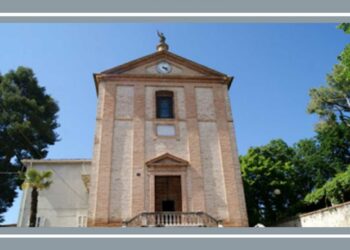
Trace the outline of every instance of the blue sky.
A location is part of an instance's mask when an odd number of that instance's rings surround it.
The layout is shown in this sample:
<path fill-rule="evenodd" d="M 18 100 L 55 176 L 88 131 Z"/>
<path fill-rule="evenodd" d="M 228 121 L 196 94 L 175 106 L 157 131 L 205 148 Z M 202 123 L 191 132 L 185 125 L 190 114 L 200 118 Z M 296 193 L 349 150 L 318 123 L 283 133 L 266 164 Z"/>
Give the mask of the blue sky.
<path fill-rule="evenodd" d="M 58 103 L 60 107 L 59 118 L 60 128 L 56 130 L 60 137 L 60 141 L 50 148 L 48 158 L 91 158 L 95 123 L 96 97 L 92 74 L 154 52 L 158 39 L 155 31 L 160 30 L 166 35 L 168 43 L 172 52 L 227 74 L 235 77 L 230 93 L 235 125 L 239 154 L 245 154 L 249 147 L 264 145 L 273 139 L 280 138 L 291 144 L 314 135 L 314 125 L 317 121 L 317 117 L 306 113 L 310 89 L 324 85 L 326 74 L 331 72 L 333 65 L 337 62 L 336 58 L 350 40 L 350 36 L 337 29 L 335 24 L 290 24 L 190 23 L 150 23 L 138 24 L 116 23 L 106 24 L 102 23 L 90 24 L 85 23 L 63 24 L 9 24 L 1 23 L 0 28 L 0 72 L 3 74 L 20 66 L 26 66 L 33 69 L 40 83 Z M 15 223 L 18 215 L 19 200 L 15 204 L 6 215 L 6 223 Z"/>

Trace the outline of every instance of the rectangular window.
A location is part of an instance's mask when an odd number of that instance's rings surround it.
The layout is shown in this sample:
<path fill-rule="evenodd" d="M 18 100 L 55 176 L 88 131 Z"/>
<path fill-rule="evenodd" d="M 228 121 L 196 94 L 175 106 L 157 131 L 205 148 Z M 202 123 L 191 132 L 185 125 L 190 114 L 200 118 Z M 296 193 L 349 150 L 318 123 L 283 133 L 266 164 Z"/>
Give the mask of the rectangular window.
<path fill-rule="evenodd" d="M 174 118 L 173 105 L 173 93 L 170 91 L 158 91 L 156 94 L 156 117 L 162 119 L 170 119 Z"/>

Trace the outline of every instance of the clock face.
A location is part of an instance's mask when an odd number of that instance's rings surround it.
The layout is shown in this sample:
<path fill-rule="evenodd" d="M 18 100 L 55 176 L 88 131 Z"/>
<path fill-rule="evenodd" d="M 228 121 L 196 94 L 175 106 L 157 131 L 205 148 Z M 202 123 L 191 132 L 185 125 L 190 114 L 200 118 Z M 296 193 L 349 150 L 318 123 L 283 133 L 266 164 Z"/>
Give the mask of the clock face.
<path fill-rule="evenodd" d="M 170 64 L 167 62 L 162 62 L 158 63 L 157 67 L 157 71 L 162 74 L 166 74 L 171 72 L 172 68 Z"/>

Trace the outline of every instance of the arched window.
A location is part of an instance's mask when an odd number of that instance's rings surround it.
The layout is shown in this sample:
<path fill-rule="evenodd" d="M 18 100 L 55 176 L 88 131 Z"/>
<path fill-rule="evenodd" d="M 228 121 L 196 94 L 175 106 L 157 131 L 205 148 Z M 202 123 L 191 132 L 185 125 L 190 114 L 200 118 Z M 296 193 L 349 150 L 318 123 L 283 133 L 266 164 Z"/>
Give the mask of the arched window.
<path fill-rule="evenodd" d="M 173 92 L 169 91 L 157 91 L 156 94 L 156 117 L 162 119 L 170 119 L 174 118 L 173 101 Z"/>

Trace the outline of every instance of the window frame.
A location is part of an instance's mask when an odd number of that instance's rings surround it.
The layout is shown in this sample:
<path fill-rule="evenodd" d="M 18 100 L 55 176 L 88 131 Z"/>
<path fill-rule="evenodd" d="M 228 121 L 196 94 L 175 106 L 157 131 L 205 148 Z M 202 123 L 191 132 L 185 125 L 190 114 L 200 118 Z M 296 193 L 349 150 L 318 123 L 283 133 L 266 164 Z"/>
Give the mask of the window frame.
<path fill-rule="evenodd" d="M 175 119 L 175 103 L 174 99 L 175 96 L 173 91 L 167 90 L 159 90 L 155 92 L 155 118 L 158 119 L 171 119 L 169 120 Z M 160 103 L 159 99 L 163 97 L 171 99 L 170 100 L 170 117 L 161 117 L 160 112 Z"/>

